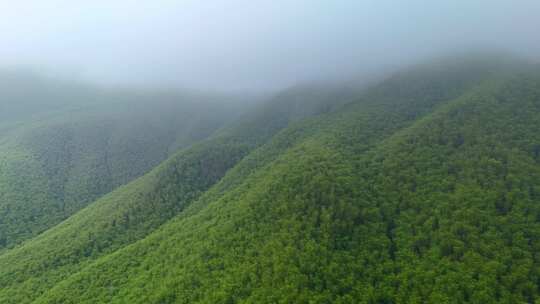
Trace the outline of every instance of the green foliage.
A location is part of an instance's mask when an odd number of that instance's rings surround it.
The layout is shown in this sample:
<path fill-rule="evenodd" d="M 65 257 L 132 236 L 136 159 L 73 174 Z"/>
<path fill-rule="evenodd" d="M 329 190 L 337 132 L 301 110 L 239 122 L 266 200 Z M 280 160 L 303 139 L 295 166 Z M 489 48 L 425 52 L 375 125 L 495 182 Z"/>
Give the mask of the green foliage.
<path fill-rule="evenodd" d="M 160 92 L 105 91 L 60 83 L 35 77 L 19 76 L 8 81 L 0 75 L 0 86 L 6 86 L 0 101 L 1 116 L 6 116 L 0 129 L 0 250 L 11 247 L 52 227 L 103 195 L 149 171 L 177 150 L 207 137 L 229 120 L 237 115 L 239 104 L 213 96 Z M 71 98 L 77 98 L 71 104 Z"/>
<path fill-rule="evenodd" d="M 148 174 L 102 198 L 42 235 L 0 255 L 0 302 L 5 303 L 531 303 L 540 302 L 540 257 L 540 207 L 536 205 L 540 192 L 540 72 L 482 61 L 475 65 L 468 61 L 460 65 L 427 66 L 395 77 L 365 92 L 360 98 L 334 111 L 293 124 L 267 110 L 221 131 L 209 139 L 177 153 Z"/>
<path fill-rule="evenodd" d="M 3 290 L 2 300 L 17 303 L 26 302 L 63 279 L 67 274 L 76 272 L 91 261 L 140 239 L 183 210 L 206 190 L 220 179 L 223 175 L 249 152 L 269 139 L 274 134 L 302 116 L 311 115 L 288 110 L 288 116 L 284 116 L 282 106 L 289 105 L 284 98 L 295 98 L 296 103 L 306 102 L 306 107 L 297 107 L 303 110 L 311 106 L 311 114 L 327 111 L 326 103 L 333 103 L 333 93 L 321 94 L 316 106 L 308 104 L 311 100 L 299 101 L 295 97 L 303 91 L 297 91 L 275 99 L 241 119 L 233 125 L 219 132 L 210 138 L 180 151 L 146 175 L 127 185 L 105 196 L 57 226 L 47 231 L 31 241 L 2 255 L 0 261 L 3 276 L 0 280 L 0 286 L 12 286 Z M 54 144 L 51 148 L 64 146 Z"/>

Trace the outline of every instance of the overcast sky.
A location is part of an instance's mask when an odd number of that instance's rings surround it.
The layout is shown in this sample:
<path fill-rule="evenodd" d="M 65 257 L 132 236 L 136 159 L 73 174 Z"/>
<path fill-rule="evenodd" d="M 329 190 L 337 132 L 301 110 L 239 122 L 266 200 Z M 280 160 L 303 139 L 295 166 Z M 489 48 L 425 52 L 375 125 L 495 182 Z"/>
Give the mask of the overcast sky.
<path fill-rule="evenodd" d="M 282 87 L 309 80 L 358 74 L 378 66 L 402 64 L 435 54 L 472 47 L 498 47 L 533 56 L 540 53 L 540 0 L 402 0 L 205 0 L 91 0 L 26 0 L 16 1 L 0 0 L 0 65 L 39 65 L 53 71 L 68 71 L 96 81 L 113 84 L 177 85 L 184 87 L 221 89 L 270 88 Z"/>

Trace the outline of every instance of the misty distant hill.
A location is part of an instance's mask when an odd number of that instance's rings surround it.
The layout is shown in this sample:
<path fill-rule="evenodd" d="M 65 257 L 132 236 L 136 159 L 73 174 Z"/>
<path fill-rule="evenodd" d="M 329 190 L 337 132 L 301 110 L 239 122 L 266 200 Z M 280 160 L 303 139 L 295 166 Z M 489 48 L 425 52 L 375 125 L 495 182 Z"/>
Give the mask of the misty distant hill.
<path fill-rule="evenodd" d="M 178 92 L 104 89 L 76 83 L 65 82 L 20 71 L 13 71 L 9 73 L 0 73 L 0 228 L 0 251 L 5 247 L 10 247 L 57 224 L 99 197 L 147 172 L 176 151 L 207 137 L 224 124 L 240 114 L 243 103 L 230 96 L 209 94 L 199 94 Z"/>

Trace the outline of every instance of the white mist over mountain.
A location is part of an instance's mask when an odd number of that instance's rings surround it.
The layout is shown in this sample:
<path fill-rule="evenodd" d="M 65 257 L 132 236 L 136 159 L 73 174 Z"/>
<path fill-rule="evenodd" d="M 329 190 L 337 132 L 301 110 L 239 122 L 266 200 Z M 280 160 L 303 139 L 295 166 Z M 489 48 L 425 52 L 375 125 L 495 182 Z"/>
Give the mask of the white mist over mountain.
<path fill-rule="evenodd" d="M 305 81 L 340 77 L 385 66 L 400 65 L 442 52 L 449 52 L 472 47 L 494 47 L 532 56 L 540 53 L 540 40 L 537 32 L 540 27 L 540 2 L 530 0 L 520 1 L 484 0 L 430 1 L 420 0 L 406 1 L 302 0 L 250 1 L 246 0 L 186 1 L 116 0 L 73 1 L 61 0 L 29 0 L 19 2 L 3 1 L 0 5 L 0 65 L 22 65 L 39 66 L 49 71 L 79 76 L 107 84 L 132 84 L 156 86 L 169 85 L 198 88 L 231 89 L 265 89 L 282 87 Z"/>

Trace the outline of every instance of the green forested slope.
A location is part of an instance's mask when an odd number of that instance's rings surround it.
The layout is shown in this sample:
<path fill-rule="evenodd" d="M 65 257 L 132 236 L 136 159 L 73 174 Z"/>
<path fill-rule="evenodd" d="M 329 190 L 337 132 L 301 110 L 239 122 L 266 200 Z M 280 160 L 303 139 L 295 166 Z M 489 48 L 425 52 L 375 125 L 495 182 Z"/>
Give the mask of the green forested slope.
<path fill-rule="evenodd" d="M 0 268 L 1 302 L 23 303 L 27 302 L 71 273 L 75 272 L 91 261 L 143 237 L 179 212 L 224 175 L 226 171 L 250 151 L 266 141 L 274 134 L 291 122 L 307 116 L 325 112 L 340 98 L 344 98 L 344 90 L 340 88 L 295 88 L 281 94 L 249 115 L 245 115 L 240 120 L 206 140 L 180 151 L 147 175 L 109 194 L 59 225 L 18 248 L 13 249 L 0 256 Z"/>
<path fill-rule="evenodd" d="M 458 63 L 450 62 L 440 66 L 428 65 L 398 75 L 369 90 L 336 112 L 305 120 L 282 131 L 261 147 L 256 149 L 295 117 L 300 118 L 329 110 L 328 103 L 337 98 L 350 99 L 335 93 L 310 95 L 301 90 L 287 98 L 317 105 L 314 110 L 298 107 L 302 112 L 280 110 L 291 103 L 284 101 L 281 106 L 265 108 L 222 130 L 210 139 L 180 152 L 147 175 L 108 195 L 59 225 L 21 246 L 0 255 L 0 301 L 7 303 L 28 303 L 34 301 L 47 303 L 116 302 L 237 302 L 243 299 L 252 302 L 324 302 L 394 301 L 400 297 L 409 300 L 419 288 L 414 282 L 410 290 L 399 289 L 411 274 L 401 273 L 399 255 L 409 251 L 408 236 L 399 240 L 395 237 L 400 231 L 394 212 L 408 194 L 401 187 L 398 168 L 381 167 L 381 156 L 401 162 L 401 143 L 410 143 L 405 138 L 425 137 L 428 141 L 434 128 L 426 123 L 439 117 L 448 119 L 446 112 L 453 105 L 472 104 L 476 93 L 490 101 L 498 101 L 501 83 L 488 79 L 511 71 L 498 60 L 477 60 Z M 146 235 L 176 215 L 172 221 L 144 239 Z M 384 187 L 393 189 L 400 195 L 388 197 L 393 191 L 381 191 Z M 413 141 L 409 148 L 428 149 L 430 145 L 415 146 Z M 420 172 L 413 171 L 415 178 L 425 178 Z M 418 131 L 424 124 L 427 136 Z M 534 102 L 534 94 L 525 100 Z M 516 83 L 527 83 L 520 78 Z M 312 98 L 320 102 L 309 103 Z"/>
<path fill-rule="evenodd" d="M 241 105 L 225 96 L 170 92 L 100 89 L 77 85 L 70 85 L 20 73 L 10 78 L 0 73 L 2 120 L 0 130 L 0 250 L 11 247 L 57 224 L 99 197 L 149 171 L 175 151 L 207 137 L 226 122 L 237 116 Z"/>
<path fill-rule="evenodd" d="M 536 71 L 490 80 L 447 102 L 440 102 L 420 117 L 410 121 L 387 108 L 395 130 L 387 133 L 367 128 L 380 118 L 349 111 L 335 114 L 288 129 L 244 160 L 219 183 L 179 216 L 148 237 L 86 266 L 37 299 L 36 303 L 420 303 L 533 303 L 538 300 L 540 228 L 538 203 L 540 178 L 540 74 Z M 273 157 L 259 159 L 265 164 L 253 170 L 241 170 L 251 160 L 305 128 L 310 131 Z M 345 120 L 351 125 L 364 125 L 356 136 L 339 126 Z M 378 139 L 371 142 L 365 132 Z"/>

